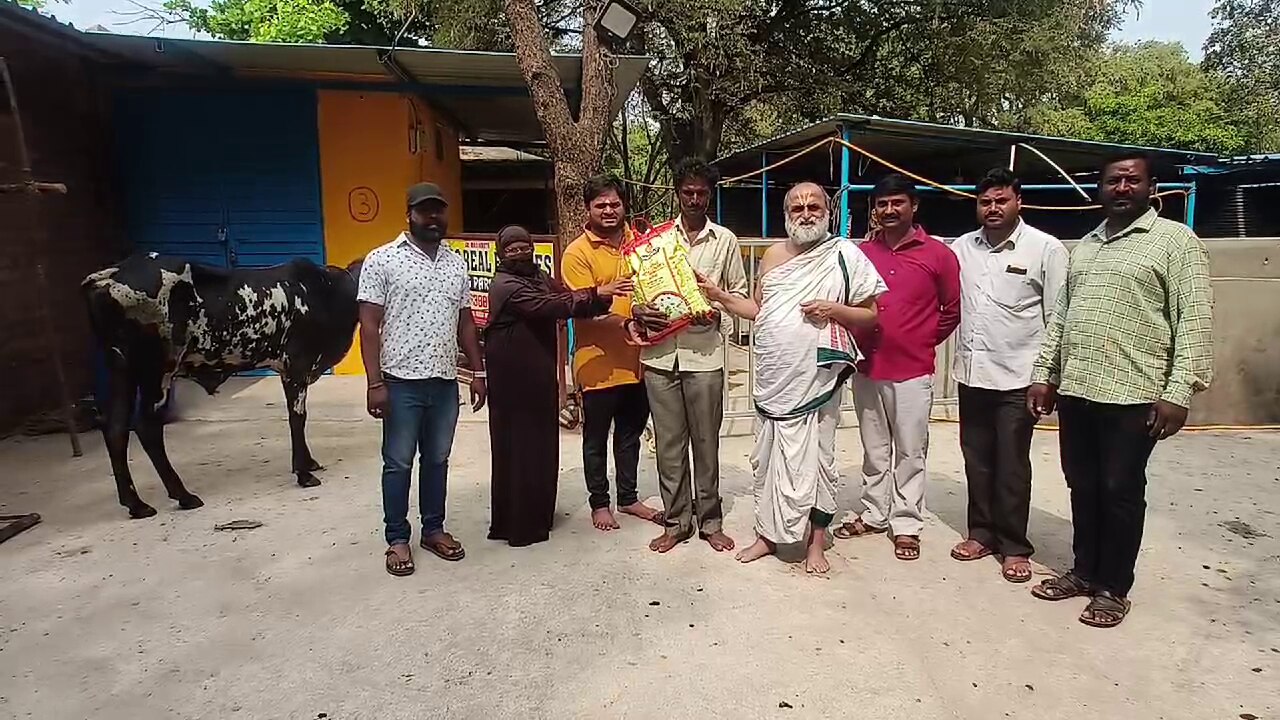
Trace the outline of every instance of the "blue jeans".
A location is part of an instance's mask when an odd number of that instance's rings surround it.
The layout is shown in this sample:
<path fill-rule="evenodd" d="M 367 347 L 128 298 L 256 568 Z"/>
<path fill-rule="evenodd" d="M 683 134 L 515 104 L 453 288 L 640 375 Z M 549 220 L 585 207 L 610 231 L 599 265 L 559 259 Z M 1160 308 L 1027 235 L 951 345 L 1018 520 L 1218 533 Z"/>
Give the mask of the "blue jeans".
<path fill-rule="evenodd" d="M 383 463 L 382 486 L 386 543 L 390 545 L 410 542 L 411 527 L 407 518 L 412 470 L 415 454 L 419 454 L 419 499 L 423 539 L 444 530 L 447 466 L 459 414 L 459 389 L 456 381 L 440 379 L 402 380 L 387 378 L 389 403 L 383 422 Z"/>

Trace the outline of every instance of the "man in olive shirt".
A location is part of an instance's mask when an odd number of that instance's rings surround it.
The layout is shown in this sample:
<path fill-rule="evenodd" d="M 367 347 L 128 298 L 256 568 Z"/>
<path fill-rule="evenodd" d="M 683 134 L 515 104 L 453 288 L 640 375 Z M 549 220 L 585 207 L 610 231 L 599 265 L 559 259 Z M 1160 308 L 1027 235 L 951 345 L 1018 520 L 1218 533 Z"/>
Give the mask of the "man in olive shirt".
<path fill-rule="evenodd" d="M 700 536 L 718 552 L 734 549 L 734 541 L 723 532 L 718 459 L 719 437 L 723 416 L 724 348 L 722 315 L 718 309 L 710 317 L 702 318 L 681 332 L 640 351 L 654 428 L 661 493 L 665 509 L 665 532 L 650 542 L 650 549 L 663 554 L 691 537 L 695 529 L 695 514 Z M 680 162 L 673 175 L 681 211 L 678 226 L 689 248 L 689 261 L 701 277 L 738 297 L 747 298 L 747 280 L 737 238 L 732 232 L 708 219 L 707 212 L 712 191 L 719 179 L 718 172 L 694 157 Z M 636 308 L 641 319 L 648 308 Z M 692 449 L 692 482 L 690 467 Z"/>
<path fill-rule="evenodd" d="M 1212 376 L 1212 297 L 1207 249 L 1188 226 L 1159 217 L 1150 206 L 1156 183 L 1149 158 L 1130 153 L 1104 165 L 1098 192 L 1107 219 L 1072 251 L 1066 282 L 1033 371 L 1027 406 L 1038 417 L 1059 408 L 1061 461 L 1071 497 L 1074 563 L 1072 571 L 1039 584 L 1032 591 L 1038 598 L 1055 601 L 1078 596 L 1092 596 L 1079 621 L 1093 627 L 1115 627 L 1126 617 L 1145 516 L 1146 465 L 1156 442 L 1176 434 L 1185 424 L 1192 395 L 1207 388 Z"/>

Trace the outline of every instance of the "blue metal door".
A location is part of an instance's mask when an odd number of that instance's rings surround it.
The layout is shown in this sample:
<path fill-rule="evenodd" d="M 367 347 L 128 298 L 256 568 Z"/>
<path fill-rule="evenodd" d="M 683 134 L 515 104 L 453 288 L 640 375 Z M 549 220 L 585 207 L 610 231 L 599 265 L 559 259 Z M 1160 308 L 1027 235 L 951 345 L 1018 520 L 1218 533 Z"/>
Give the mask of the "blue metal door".
<path fill-rule="evenodd" d="M 123 171 L 126 225 L 131 243 L 139 250 L 160 252 L 219 267 L 262 267 L 303 256 L 323 265 L 324 251 L 315 94 L 307 88 L 262 90 L 134 90 L 122 93 L 116 99 L 117 154 Z"/>

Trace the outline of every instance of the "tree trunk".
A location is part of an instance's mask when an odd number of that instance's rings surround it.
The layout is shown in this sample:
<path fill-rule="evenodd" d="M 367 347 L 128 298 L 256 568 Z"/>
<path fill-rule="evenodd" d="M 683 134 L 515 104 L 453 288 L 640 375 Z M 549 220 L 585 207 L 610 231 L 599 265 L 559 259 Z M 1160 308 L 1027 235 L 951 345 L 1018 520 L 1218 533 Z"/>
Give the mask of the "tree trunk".
<path fill-rule="evenodd" d="M 563 161 L 557 158 L 554 163 L 554 182 L 556 195 L 557 223 L 557 236 L 560 251 L 570 242 L 582 233 L 586 218 L 585 206 L 582 197 L 583 184 L 599 165 L 599 160 L 593 168 L 576 159 Z"/>
<path fill-rule="evenodd" d="M 529 88 L 538 118 L 545 134 L 555 173 L 558 239 L 561 249 L 581 232 L 585 211 L 581 197 L 582 185 L 586 178 L 599 171 L 602 165 L 605 139 L 610 127 L 613 100 L 616 94 L 613 68 L 592 26 L 595 19 L 595 9 L 584 11 L 581 92 L 581 101 L 577 119 L 572 115 L 560 76 L 552 63 L 549 45 L 534 0 L 504 0 L 504 9 L 511 31 L 517 60 Z"/>

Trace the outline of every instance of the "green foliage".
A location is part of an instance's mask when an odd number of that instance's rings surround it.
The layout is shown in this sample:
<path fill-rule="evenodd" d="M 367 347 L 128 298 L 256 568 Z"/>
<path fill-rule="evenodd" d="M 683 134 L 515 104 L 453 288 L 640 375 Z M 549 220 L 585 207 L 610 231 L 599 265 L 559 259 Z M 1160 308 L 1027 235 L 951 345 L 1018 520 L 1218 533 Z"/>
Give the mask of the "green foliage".
<path fill-rule="evenodd" d="M 606 164 L 632 178 L 658 182 L 667 165 L 688 154 L 711 158 L 722 152 L 841 111 L 956 124 L 1227 153 L 1280 148 L 1280 16 L 1280 0 L 1217 0 L 1203 69 L 1190 62 L 1179 46 L 1155 43 L 1107 48 L 1106 41 L 1134 0 L 703 0 L 633 0 L 644 13 L 644 25 L 627 50 L 656 58 L 641 81 L 642 99 L 629 104 L 628 167 L 624 167 L 621 121 L 607 146 Z M 188 0 L 167 0 L 165 9 L 198 30 L 220 38 L 290 42 L 430 44 L 439 47 L 509 51 L 513 47 L 501 0 L 215 0 L 205 9 Z M 581 44 L 583 0 L 538 0 L 538 11 L 553 49 L 572 51 Z"/>
<path fill-rule="evenodd" d="M 641 103 L 631 102 L 624 111 L 627 115 L 627 123 L 620 117 L 606 145 L 603 163 L 605 171 L 639 183 L 629 185 L 628 191 L 633 214 L 657 221 L 671 216 L 675 210 L 673 193 L 660 186 L 671 185 L 670 161 L 667 146 L 662 142 L 658 123 L 650 117 Z M 625 125 L 627 141 L 624 146 L 622 138 Z"/>
<path fill-rule="evenodd" d="M 1214 28 L 1206 41 L 1204 67 L 1222 83 L 1225 95 L 1234 111 L 1239 113 L 1249 137 L 1249 150 L 1258 152 L 1280 151 L 1280 0 L 1218 0 L 1212 12 Z"/>
<path fill-rule="evenodd" d="M 345 30 L 351 18 L 331 0 L 213 0 L 207 8 L 196 5 L 189 0 L 167 0 L 164 5 L 164 11 L 182 17 L 192 30 L 228 40 L 254 40 L 260 42 L 305 43 L 322 43 L 328 38 Z"/>
<path fill-rule="evenodd" d="M 844 106 L 866 113 L 969 126 L 1027 131 L 1038 108 L 1065 103 L 1086 86 L 1109 33 L 1120 24 L 1123 10 L 1134 3 L 1126 1 L 1060 0 L 1048 2 L 1033 0 L 1006 7 L 1002 12 L 958 15 L 934 22 L 905 37 L 893 38 L 868 82 L 846 89 L 840 96 Z"/>
<path fill-rule="evenodd" d="M 358 6 L 378 19 L 394 36 L 409 18 L 402 41 L 415 44 L 421 42 L 441 48 L 509 52 L 513 50 L 511 35 L 504 13 L 502 0 L 346 0 L 346 7 Z M 580 30 L 582 0 L 538 0 L 538 10 L 553 48 L 557 50 L 573 50 Z"/>
<path fill-rule="evenodd" d="M 1108 50 L 1078 105 L 1038 111 L 1034 129 L 1047 134 L 1094 140 L 1226 154 L 1234 154 L 1247 150 L 1249 139 L 1247 130 L 1241 127 L 1239 114 L 1228 109 L 1230 105 L 1224 102 L 1223 86 L 1188 58 L 1185 50 L 1177 43 L 1146 42 L 1133 45 L 1118 45 Z"/>
<path fill-rule="evenodd" d="M 32 10 L 42 11 L 49 5 L 49 0 L 16 0 L 16 3 L 20 6 Z M 54 2 L 60 2 L 67 3 L 71 0 L 51 0 Z"/>
<path fill-rule="evenodd" d="M 683 0 L 652 0 L 645 8 L 649 22 L 639 50 L 658 58 L 642 82 L 646 101 L 658 112 L 673 155 L 716 155 L 723 145 L 736 145 L 784 127 L 825 117 L 837 112 L 856 112 L 960 124 L 1026 128 L 1035 108 L 1058 99 L 1087 77 L 1090 56 L 1102 47 L 1108 33 L 1118 25 L 1122 11 L 1138 0 L 905 0 L 897 3 L 874 0 L 706 0 L 694 14 Z"/>

